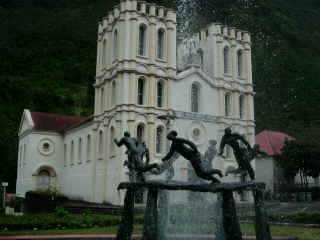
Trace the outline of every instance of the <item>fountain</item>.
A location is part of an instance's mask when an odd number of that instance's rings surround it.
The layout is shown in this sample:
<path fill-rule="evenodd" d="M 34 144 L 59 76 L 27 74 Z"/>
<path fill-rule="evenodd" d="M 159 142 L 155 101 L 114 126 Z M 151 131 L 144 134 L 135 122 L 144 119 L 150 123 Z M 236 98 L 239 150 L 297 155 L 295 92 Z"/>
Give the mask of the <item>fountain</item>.
<path fill-rule="evenodd" d="M 167 137 L 172 143 L 169 153 L 163 159 L 163 165 L 150 165 L 148 161 L 143 164 L 143 158 L 148 152 L 146 146 L 139 148 L 140 143 L 126 134 L 119 142 L 115 141 L 118 146 L 125 145 L 127 149 L 129 170 L 132 181 L 120 183 L 117 189 L 126 191 L 122 219 L 117 235 L 117 240 L 128 240 L 132 239 L 134 212 L 134 202 L 135 192 L 143 189 L 147 189 L 147 200 L 145 212 L 142 239 L 146 240 L 187 239 L 196 239 L 239 240 L 243 239 L 239 221 L 237 214 L 234 193 L 242 191 L 251 191 L 254 199 L 256 240 L 271 240 L 271 236 L 263 200 L 264 183 L 258 183 L 254 181 L 254 172 L 251 167 L 250 162 L 259 152 L 248 143 L 238 133 L 232 133 L 228 127 L 220 145 L 220 153 L 222 156 L 224 146 L 229 145 L 233 150 L 239 166 L 234 172 L 243 176 L 249 174 L 252 181 L 248 182 L 224 183 L 220 182 L 214 175 L 223 176 L 219 169 L 211 169 L 211 162 L 217 152 L 214 147 L 217 142 L 212 141 L 207 152 L 202 156 L 195 145 L 190 141 L 179 137 L 177 132 L 171 131 Z M 196 181 L 185 182 L 172 180 L 172 163 L 180 155 L 189 162 L 195 174 Z M 159 181 L 146 181 L 143 175 L 148 172 L 155 174 L 160 174 L 169 169 L 167 179 Z M 245 148 L 240 147 L 240 142 L 244 143 Z"/>

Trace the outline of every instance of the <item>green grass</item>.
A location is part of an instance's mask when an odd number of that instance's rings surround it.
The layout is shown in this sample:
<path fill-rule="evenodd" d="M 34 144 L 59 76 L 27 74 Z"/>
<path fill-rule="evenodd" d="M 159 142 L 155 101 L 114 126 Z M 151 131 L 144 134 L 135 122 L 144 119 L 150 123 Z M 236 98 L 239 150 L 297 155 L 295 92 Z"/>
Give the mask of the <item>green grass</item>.
<path fill-rule="evenodd" d="M 6 231 L 0 231 L 0 236 L 12 236 L 33 235 L 62 235 L 83 234 L 116 234 L 117 230 L 118 230 L 118 226 L 110 226 L 112 227 L 100 228 L 102 227 L 83 229 L 72 229 L 56 230 L 52 230 L 22 231 L 10 231 L 4 232 Z M 137 234 L 141 233 L 142 227 L 141 225 L 138 225 L 134 226 L 134 233 L 138 233 Z"/>
<path fill-rule="evenodd" d="M 272 227 L 271 225 L 271 230 L 272 236 L 281 236 L 285 237 L 286 236 L 296 237 L 300 240 L 320 240 L 320 229 L 314 228 L 291 227 L 289 226 L 277 226 L 273 225 Z M 241 229 L 243 233 L 243 235 L 255 235 L 254 225 L 250 224 L 241 224 Z"/>
<path fill-rule="evenodd" d="M 116 234 L 118 227 L 113 225 L 112 227 L 100 228 L 77 229 L 69 230 L 71 229 L 65 230 L 49 230 L 27 231 L 20 231 L 0 232 L 0 236 L 7 236 L 30 235 L 62 235 L 67 234 L 65 235 L 72 234 Z M 320 229 L 312 228 L 313 229 L 299 227 L 277 226 L 271 226 L 272 236 L 291 236 L 298 237 L 298 240 L 320 240 Z M 243 235 L 251 235 L 249 236 L 255 235 L 254 226 L 251 224 L 242 224 L 241 227 Z M 142 227 L 141 225 L 136 225 L 133 233 L 141 233 Z"/>

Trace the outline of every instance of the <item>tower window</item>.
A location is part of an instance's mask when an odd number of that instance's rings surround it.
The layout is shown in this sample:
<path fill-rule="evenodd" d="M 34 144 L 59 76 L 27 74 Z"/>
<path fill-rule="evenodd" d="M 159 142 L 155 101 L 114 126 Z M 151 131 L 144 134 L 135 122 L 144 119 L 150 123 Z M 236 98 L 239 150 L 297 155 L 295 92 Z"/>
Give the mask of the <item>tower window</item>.
<path fill-rule="evenodd" d="M 238 73 L 238 77 L 243 77 L 243 66 L 244 68 L 243 63 L 243 51 L 241 50 L 240 49 L 237 53 L 237 63 Z"/>
<path fill-rule="evenodd" d="M 114 142 L 115 136 L 115 131 L 114 127 L 111 127 L 110 130 L 110 142 L 109 140 L 110 146 L 110 150 L 111 156 L 113 156 L 115 152 L 115 146 Z"/>
<path fill-rule="evenodd" d="M 105 99 L 104 88 L 102 88 L 101 91 L 100 108 L 102 114 L 104 111 Z"/>
<path fill-rule="evenodd" d="M 112 106 L 113 108 L 116 104 L 116 83 L 114 80 L 112 83 L 111 101 Z"/>
<path fill-rule="evenodd" d="M 139 26 L 139 43 L 138 54 L 141 56 L 145 56 L 146 54 L 146 41 L 147 37 L 146 32 L 147 34 L 147 29 L 146 25 L 143 24 Z"/>
<path fill-rule="evenodd" d="M 156 134 L 156 153 L 160 154 L 161 153 L 164 151 L 164 128 L 162 126 L 158 126 L 160 127 L 157 127 Z"/>
<path fill-rule="evenodd" d="M 106 53 L 107 49 L 106 51 L 107 47 L 107 43 L 105 39 L 103 42 L 102 57 L 102 67 L 103 69 L 106 65 Z"/>
<path fill-rule="evenodd" d="M 67 145 L 65 142 L 64 147 L 64 166 L 68 165 L 67 164 Z"/>
<path fill-rule="evenodd" d="M 118 39 L 118 32 L 119 31 L 115 30 L 114 35 L 114 47 L 113 52 L 114 60 L 116 60 L 118 58 L 119 54 Z"/>
<path fill-rule="evenodd" d="M 103 131 L 101 131 L 103 130 L 99 131 L 99 141 L 98 145 L 99 143 L 98 148 L 99 156 L 102 157 L 103 155 L 103 147 L 104 143 L 103 138 Z"/>
<path fill-rule="evenodd" d="M 164 85 L 163 81 L 158 81 L 157 86 L 157 106 L 161 108 L 162 106 L 163 108 L 163 104 L 164 90 Z"/>
<path fill-rule="evenodd" d="M 231 114 L 231 95 L 230 93 L 226 93 L 225 96 L 225 116 L 230 116 Z"/>
<path fill-rule="evenodd" d="M 230 73 L 230 55 L 229 57 L 230 52 L 229 47 L 225 47 L 224 50 L 224 72 L 225 74 Z"/>
<path fill-rule="evenodd" d="M 194 83 L 192 84 L 191 93 L 191 111 L 194 112 L 199 112 L 199 108 L 200 92 L 200 88 L 198 84 Z"/>
<path fill-rule="evenodd" d="M 158 46 L 157 52 L 157 56 L 159 59 L 163 59 L 164 58 L 164 54 L 165 38 L 165 31 L 163 29 L 159 29 L 158 32 L 158 41 L 157 48 Z"/>
<path fill-rule="evenodd" d="M 145 79 L 143 78 L 139 78 L 138 83 L 138 105 L 144 105 L 145 91 Z"/>
<path fill-rule="evenodd" d="M 145 128 L 143 124 L 139 124 L 137 128 L 137 138 L 138 142 L 142 143 L 143 141 L 144 143 L 145 136 L 144 138 L 145 132 Z"/>
<path fill-rule="evenodd" d="M 245 115 L 245 98 L 242 94 L 239 98 L 239 115 L 240 119 L 244 119 Z"/>

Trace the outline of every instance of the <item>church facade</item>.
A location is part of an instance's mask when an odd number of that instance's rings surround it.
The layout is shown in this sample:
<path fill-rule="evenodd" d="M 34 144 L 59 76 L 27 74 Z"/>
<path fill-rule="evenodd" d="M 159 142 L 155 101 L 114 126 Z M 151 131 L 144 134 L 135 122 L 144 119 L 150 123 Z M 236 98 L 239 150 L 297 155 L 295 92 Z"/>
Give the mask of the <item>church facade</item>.
<path fill-rule="evenodd" d="M 251 64 L 251 42 L 249 33 L 218 24 L 212 24 L 201 30 L 198 34 L 177 43 L 176 18 L 175 11 L 163 7 L 134 0 L 123 0 L 99 24 L 97 46 L 96 80 L 94 84 L 95 92 L 94 115 L 87 118 L 64 116 L 24 110 L 19 131 L 18 173 L 16 192 L 18 196 L 24 197 L 27 191 L 41 189 L 54 189 L 70 198 L 100 203 L 122 204 L 123 194 L 117 191 L 117 185 L 122 181 L 128 180 L 128 175 L 123 163 L 126 159 L 125 148 L 117 148 L 112 139 L 123 137 L 124 131 L 129 131 L 131 135 L 146 143 L 149 149 L 151 162 L 161 162 L 161 158 L 166 154 L 169 146 L 165 136 L 169 130 L 176 130 L 180 136 L 195 142 L 201 152 L 205 152 L 211 139 L 220 141 L 226 127 L 232 126 L 233 130 L 243 134 L 249 142 L 253 143 L 255 134 L 254 113 L 254 97 Z M 213 166 L 225 172 L 228 168 L 237 167 L 229 148 L 226 152 L 226 158 L 215 158 Z M 174 163 L 175 173 L 174 180 L 188 180 L 188 162 L 180 158 Z M 223 181 L 231 181 L 233 177 L 227 177 Z"/>

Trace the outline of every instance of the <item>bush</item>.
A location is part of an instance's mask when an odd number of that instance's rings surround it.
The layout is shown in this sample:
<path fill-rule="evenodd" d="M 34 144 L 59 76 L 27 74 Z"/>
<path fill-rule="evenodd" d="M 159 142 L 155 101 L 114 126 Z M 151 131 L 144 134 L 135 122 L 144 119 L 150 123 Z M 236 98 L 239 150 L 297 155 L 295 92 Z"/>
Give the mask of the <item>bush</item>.
<path fill-rule="evenodd" d="M 94 214 L 88 214 L 74 215 L 70 214 L 62 208 L 57 208 L 56 213 L 52 214 L 29 214 L 22 216 L 17 217 L 13 216 L 0 216 L 0 231 L 4 231 L 6 228 L 8 231 L 27 230 L 31 230 L 36 229 L 41 230 L 64 229 L 75 229 L 97 227 L 106 227 L 119 225 L 121 220 L 119 216 L 108 215 Z M 143 224 L 143 219 L 140 215 L 135 218 L 135 223 L 139 224 Z"/>

